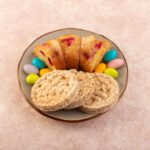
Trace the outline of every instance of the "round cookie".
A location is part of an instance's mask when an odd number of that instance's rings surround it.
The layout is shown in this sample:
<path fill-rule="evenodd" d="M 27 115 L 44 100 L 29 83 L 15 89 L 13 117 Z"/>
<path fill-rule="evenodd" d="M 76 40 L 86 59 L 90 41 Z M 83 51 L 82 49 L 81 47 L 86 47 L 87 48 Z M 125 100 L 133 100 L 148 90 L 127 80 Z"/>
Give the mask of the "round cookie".
<path fill-rule="evenodd" d="M 91 98 L 86 102 L 79 107 L 80 110 L 84 112 L 91 113 L 103 113 L 110 109 L 111 108 L 117 103 L 119 95 L 119 88 L 118 84 L 115 79 L 112 78 L 112 77 L 102 73 L 95 73 L 93 74 L 95 81 L 95 87 L 94 92 Z"/>
<path fill-rule="evenodd" d="M 43 75 L 33 86 L 31 90 L 31 98 L 36 107 L 43 111 L 55 111 L 66 107 L 75 99 L 78 94 L 79 90 L 79 84 L 77 79 L 75 75 L 69 71 L 65 71 L 55 70 L 56 71 L 49 72 Z"/>
<path fill-rule="evenodd" d="M 81 72 L 83 71 L 78 72 L 74 70 L 71 70 L 71 72 L 73 72 L 76 76 L 78 80 L 80 87 L 79 93 L 77 98 L 67 107 L 65 108 L 68 109 L 72 109 L 78 107 L 84 103 L 89 100 L 93 93 L 94 92 L 94 88 L 95 84 L 93 76 L 89 73 Z"/>

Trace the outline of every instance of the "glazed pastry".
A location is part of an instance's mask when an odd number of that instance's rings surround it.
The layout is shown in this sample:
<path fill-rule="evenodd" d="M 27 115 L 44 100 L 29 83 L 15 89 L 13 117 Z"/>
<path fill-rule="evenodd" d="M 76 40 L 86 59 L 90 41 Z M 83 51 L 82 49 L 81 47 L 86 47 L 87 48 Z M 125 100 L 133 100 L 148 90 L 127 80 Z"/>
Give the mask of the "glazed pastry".
<path fill-rule="evenodd" d="M 52 70 L 57 69 L 61 70 L 66 69 L 65 61 L 63 53 L 59 43 L 57 40 L 50 40 L 45 43 L 41 44 L 35 46 L 34 49 L 33 53 L 39 58 L 45 62 L 45 63 L 48 67 L 48 68 Z"/>
<path fill-rule="evenodd" d="M 60 44 L 65 57 L 66 67 L 68 69 L 78 69 L 79 63 L 79 53 L 81 45 L 81 38 L 79 36 L 75 35 L 67 34 L 69 35 L 64 35 L 58 38 L 58 40 Z"/>
<path fill-rule="evenodd" d="M 80 69 L 82 69 L 84 71 L 88 72 L 92 72 L 96 66 L 97 65 L 101 62 L 106 52 L 110 50 L 111 49 L 111 45 L 108 43 L 106 41 L 97 39 L 93 36 L 85 36 L 87 37 L 83 37 L 82 40 L 80 54 Z"/>

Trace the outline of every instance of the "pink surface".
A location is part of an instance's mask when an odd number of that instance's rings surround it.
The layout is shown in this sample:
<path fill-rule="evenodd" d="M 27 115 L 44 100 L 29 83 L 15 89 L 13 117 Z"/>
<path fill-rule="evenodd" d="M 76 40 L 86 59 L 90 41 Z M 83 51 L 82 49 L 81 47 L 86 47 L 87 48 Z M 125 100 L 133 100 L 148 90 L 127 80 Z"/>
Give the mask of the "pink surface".
<path fill-rule="evenodd" d="M 22 1 L 16 0 L 0 0 L 0 53 L 0 77 L 1 81 L 0 100 L 0 150 L 51 150 L 49 149 L 58 150 L 94 150 L 149 150 L 150 144 L 150 76 L 150 45 L 150 0 L 108 0 L 65 0 L 26 0 Z M 83 122 L 77 123 L 66 123 L 47 118 L 39 114 L 28 105 L 19 91 L 17 79 L 17 64 L 25 48 L 37 37 L 47 32 L 57 29 L 66 27 L 74 27 L 81 28 L 103 34 L 112 40 L 121 48 L 127 59 L 129 67 L 129 80 L 127 90 L 119 103 L 110 111 L 98 118 Z"/>

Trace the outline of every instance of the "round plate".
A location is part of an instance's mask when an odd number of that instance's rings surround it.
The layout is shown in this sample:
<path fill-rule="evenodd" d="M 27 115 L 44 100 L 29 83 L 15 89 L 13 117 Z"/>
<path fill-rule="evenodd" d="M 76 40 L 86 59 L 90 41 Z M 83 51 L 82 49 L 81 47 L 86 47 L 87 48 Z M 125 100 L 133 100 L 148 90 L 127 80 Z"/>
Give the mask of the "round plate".
<path fill-rule="evenodd" d="M 35 56 L 32 53 L 34 46 L 40 43 L 44 43 L 44 42 L 49 40 L 50 39 L 55 39 L 64 34 L 73 34 L 77 35 L 81 37 L 89 35 L 92 35 L 99 39 L 105 40 L 111 44 L 113 49 L 115 49 L 117 52 L 117 58 L 119 58 L 123 59 L 125 63 L 124 64 L 121 68 L 117 69 L 119 73 L 119 75 L 117 79 L 116 79 L 119 85 L 120 91 L 120 95 L 119 99 L 122 96 L 126 88 L 128 76 L 128 69 L 127 64 L 125 58 L 119 48 L 110 40 L 104 36 L 96 33 L 80 29 L 70 28 L 66 28 L 68 29 L 62 29 L 50 32 L 43 35 L 38 38 L 31 43 L 26 49 L 22 55 L 18 65 L 18 79 L 20 88 L 25 98 L 30 105 L 37 111 L 42 114 L 51 118 L 57 119 L 57 120 L 74 122 L 77 121 L 81 121 L 93 118 L 98 116 L 101 114 L 90 114 L 81 112 L 77 109 L 69 110 L 61 110 L 53 112 L 44 112 L 35 107 L 32 101 L 30 95 L 30 93 L 32 85 L 27 84 L 25 80 L 27 75 L 25 74 L 23 70 L 23 66 L 26 64 L 32 64 L 32 60 Z"/>

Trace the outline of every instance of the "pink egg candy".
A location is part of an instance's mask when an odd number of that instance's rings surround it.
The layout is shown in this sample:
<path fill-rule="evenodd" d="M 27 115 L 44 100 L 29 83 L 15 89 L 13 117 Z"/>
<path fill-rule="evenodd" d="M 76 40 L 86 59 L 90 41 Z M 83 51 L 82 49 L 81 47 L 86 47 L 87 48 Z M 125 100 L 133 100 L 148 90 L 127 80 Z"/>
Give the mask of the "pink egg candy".
<path fill-rule="evenodd" d="M 115 68 L 116 69 L 122 66 L 124 63 L 122 59 L 115 59 L 111 61 L 107 64 L 108 69 L 109 68 Z"/>

